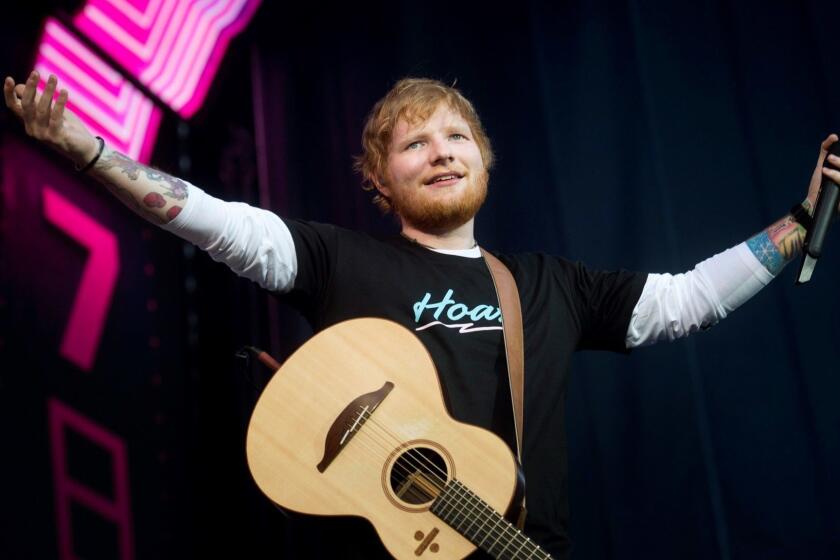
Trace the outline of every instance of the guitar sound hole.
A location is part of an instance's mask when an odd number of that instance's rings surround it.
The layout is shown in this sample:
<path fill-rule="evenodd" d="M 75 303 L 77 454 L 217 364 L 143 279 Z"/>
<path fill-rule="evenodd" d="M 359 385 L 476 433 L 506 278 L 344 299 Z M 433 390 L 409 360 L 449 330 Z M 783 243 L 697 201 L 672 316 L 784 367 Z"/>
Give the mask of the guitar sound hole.
<path fill-rule="evenodd" d="M 435 450 L 425 447 L 416 447 L 403 452 L 396 460 L 391 470 L 390 481 L 391 488 L 396 496 L 401 500 L 412 505 L 424 504 L 433 501 L 442 490 L 446 483 L 448 475 L 446 464 L 442 456 Z"/>

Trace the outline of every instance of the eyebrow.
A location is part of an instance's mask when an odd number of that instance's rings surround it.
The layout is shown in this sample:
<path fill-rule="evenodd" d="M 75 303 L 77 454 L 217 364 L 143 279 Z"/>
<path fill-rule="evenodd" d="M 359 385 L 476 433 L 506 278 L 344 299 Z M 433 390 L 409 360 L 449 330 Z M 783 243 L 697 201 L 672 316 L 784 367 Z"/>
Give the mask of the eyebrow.
<path fill-rule="evenodd" d="M 444 127 L 443 131 L 447 133 L 456 132 L 470 134 L 471 131 L 468 125 L 453 124 Z M 410 143 L 419 139 L 425 138 L 430 134 L 425 129 L 405 137 L 406 138 L 400 142 L 402 143 Z"/>
<path fill-rule="evenodd" d="M 446 127 L 445 130 L 449 132 L 453 131 L 462 133 L 465 132 L 470 133 L 470 126 L 466 124 L 454 124 Z"/>

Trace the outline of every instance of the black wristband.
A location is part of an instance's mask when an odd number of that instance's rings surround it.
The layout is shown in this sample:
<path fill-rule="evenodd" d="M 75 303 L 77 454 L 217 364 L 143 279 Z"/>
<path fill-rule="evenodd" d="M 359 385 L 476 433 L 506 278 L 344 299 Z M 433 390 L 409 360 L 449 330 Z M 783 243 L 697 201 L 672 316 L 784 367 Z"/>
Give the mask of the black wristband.
<path fill-rule="evenodd" d="M 790 215 L 801 225 L 808 231 L 810 231 L 813 225 L 813 219 L 811 215 L 801 203 L 797 203 L 790 209 Z"/>
<path fill-rule="evenodd" d="M 88 163 L 83 167 L 79 168 L 77 165 L 76 170 L 80 173 L 84 173 L 93 167 L 103 153 L 105 142 L 103 138 L 99 136 L 95 136 L 99 143 L 99 148 L 96 154 L 89 163 Z"/>

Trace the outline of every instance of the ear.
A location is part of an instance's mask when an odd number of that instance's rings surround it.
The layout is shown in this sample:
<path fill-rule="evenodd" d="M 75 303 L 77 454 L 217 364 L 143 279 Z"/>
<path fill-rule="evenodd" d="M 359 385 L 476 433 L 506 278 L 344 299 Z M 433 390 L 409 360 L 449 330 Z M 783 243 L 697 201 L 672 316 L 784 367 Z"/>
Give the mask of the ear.
<path fill-rule="evenodd" d="M 374 177 L 372 180 L 372 184 L 379 193 L 389 199 L 391 194 L 390 190 L 379 177 Z"/>

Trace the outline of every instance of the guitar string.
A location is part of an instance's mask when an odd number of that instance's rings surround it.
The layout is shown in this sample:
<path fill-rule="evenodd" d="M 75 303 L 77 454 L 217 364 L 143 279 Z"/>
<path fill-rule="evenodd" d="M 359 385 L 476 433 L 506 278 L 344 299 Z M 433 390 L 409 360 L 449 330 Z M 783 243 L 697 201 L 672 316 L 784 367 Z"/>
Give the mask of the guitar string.
<path fill-rule="evenodd" d="M 353 438 L 361 440 L 359 442 L 368 452 L 375 451 L 367 443 L 379 444 L 379 451 L 384 453 L 386 457 L 392 453 L 394 448 L 392 443 L 381 439 L 377 440 L 374 436 L 387 436 L 392 435 L 396 442 L 397 448 L 402 445 L 401 440 L 394 434 L 389 434 L 388 429 L 375 420 L 371 421 L 369 416 L 365 423 L 369 422 L 382 430 L 364 430 L 364 438 Z M 494 544 L 500 540 L 502 536 L 509 535 L 508 529 L 513 529 L 506 520 L 499 518 L 502 522 L 502 526 L 491 516 L 479 511 L 479 518 L 474 519 L 472 523 L 465 529 L 463 534 L 468 532 L 475 525 L 476 521 L 483 521 L 481 526 L 486 527 L 488 521 L 492 522 L 489 532 L 481 542 L 482 544 L 490 537 L 495 537 Z M 460 488 L 456 488 L 456 494 L 449 498 L 442 492 L 442 488 L 432 480 L 433 485 L 441 492 L 443 504 L 451 508 L 456 507 L 466 508 L 468 510 L 477 511 L 474 506 L 481 505 L 481 502 L 472 503 L 472 498 L 464 493 Z M 419 469 L 422 465 L 417 461 L 417 457 L 427 462 L 429 466 L 442 474 L 447 475 L 443 471 L 414 448 L 411 448 L 402 455 L 410 457 L 405 462 Z M 537 546 L 524 535 L 518 533 L 527 540 L 525 544 L 529 544 L 535 548 L 530 554 L 541 552 Z M 364 413 L 364 411 L 357 415 L 354 421 L 347 426 L 349 429 Z M 405 474 L 410 475 L 411 471 L 406 467 L 399 465 Z M 509 541 L 502 550 L 502 553 L 513 543 Z M 498 515 L 492 508 L 485 504 L 485 508 Z M 442 480 L 432 472 L 430 474 L 439 480 Z M 514 529 L 513 537 L 515 538 L 518 531 Z M 461 532 L 460 526 L 463 522 L 455 529 Z M 369 456 L 375 456 L 375 453 L 369 453 Z M 360 464 L 359 460 L 353 462 Z M 363 432 L 356 432 L 357 435 Z M 465 521 L 469 518 L 465 516 Z M 394 463 L 395 468 L 398 464 Z"/>
<path fill-rule="evenodd" d="M 522 541 L 517 553 L 527 545 L 534 548 L 529 555 L 539 552 L 543 552 L 538 545 L 511 524 L 477 496 L 472 497 L 458 489 L 458 502 L 474 513 L 472 521 L 463 531 L 467 533 L 475 526 L 477 521 L 481 521 L 479 528 L 486 528 L 490 522 L 489 534 L 481 541 L 482 545 L 488 536 L 496 536 L 495 544 L 502 536 L 510 534 L 514 540 L 509 541 L 499 554 L 504 552 L 511 544 L 515 544 L 515 540 L 518 536 Z M 414 447 L 403 454 L 408 455 L 415 451 L 413 457 L 418 457 L 432 469 L 437 470 L 445 479 L 446 473 Z M 386 427 L 372 418 L 372 411 L 365 420 L 364 424 L 370 423 L 378 426 L 386 437 L 390 436 L 399 444 L 402 440 L 396 434 L 390 433 Z M 447 500 L 444 488 L 432 482 L 445 501 L 451 506 L 451 500 Z M 407 476 L 412 473 L 409 469 L 400 465 Z M 364 415 L 364 410 L 355 418 L 354 423 Z M 490 514 L 483 512 L 474 506 L 489 510 Z M 420 463 L 415 460 L 414 464 L 415 468 L 420 468 Z M 375 434 L 376 430 L 369 430 L 366 434 Z M 459 482 L 466 492 L 470 492 L 463 484 Z M 439 480 L 444 481 L 441 477 L 434 475 Z M 460 523 L 456 530 L 461 531 Z M 394 468 L 400 463 L 395 462 Z M 411 461 L 406 461 L 410 466 Z M 496 529 L 501 529 L 497 534 Z M 388 448 L 382 449 L 387 452 Z M 360 430 L 357 434 L 363 433 Z M 472 503 L 475 498 L 476 502 Z"/>
<path fill-rule="evenodd" d="M 533 558 L 535 554 L 546 554 L 538 545 L 520 531 L 514 527 L 487 504 L 482 501 L 473 502 L 473 498 L 468 494 L 469 490 L 461 483 L 455 479 L 458 484 L 455 488 L 455 494 L 448 498 L 446 492 L 440 494 L 444 506 L 454 507 L 463 506 L 479 514 L 471 518 L 466 516 L 462 522 L 457 524 L 454 528 L 466 537 L 477 521 L 482 521 L 480 528 L 488 528 L 488 522 L 491 523 L 483 539 L 477 544 L 480 548 L 489 537 L 495 537 L 490 549 L 504 536 L 513 537 L 508 539 L 505 545 L 498 554 L 503 554 L 513 543 L 521 545 L 513 554 L 521 552 L 528 554 L 527 558 Z M 473 520 L 465 529 L 460 528 L 464 521 Z M 403 467 L 404 472 L 411 475 L 411 471 Z M 473 506 L 481 506 L 485 511 L 478 510 Z M 362 445 L 370 451 L 370 446 Z M 374 438 L 365 437 L 366 441 Z M 476 495 L 474 499 L 481 500 Z M 477 530 L 475 536 L 479 535 Z M 453 518 L 453 523 L 457 522 Z"/>
<path fill-rule="evenodd" d="M 501 533 L 497 536 L 496 543 L 500 536 L 507 534 L 510 530 L 514 539 L 518 536 L 524 539 L 518 550 L 522 549 L 525 544 L 529 545 L 535 549 L 532 552 L 538 551 L 542 552 L 538 545 L 511 524 L 502 516 L 477 496 L 473 494 L 475 500 L 477 500 L 475 504 L 471 503 L 473 498 L 468 495 L 465 495 L 459 491 L 459 503 L 463 497 L 467 507 L 478 513 L 464 531 L 465 533 L 472 529 L 477 521 L 482 521 L 480 527 L 487 527 L 489 521 L 492 523 L 491 530 L 501 527 Z M 403 441 L 396 434 L 390 433 L 388 429 L 377 421 L 372 418 L 372 411 L 365 420 L 365 424 L 369 422 L 379 427 L 386 436 L 390 436 L 398 442 Z M 437 471 L 445 478 L 446 474 L 437 465 L 433 463 L 421 453 L 414 454 L 426 462 L 428 466 Z M 490 510 L 491 516 L 481 512 L 474 507 L 479 506 Z M 366 411 L 362 411 L 357 417 L 357 419 L 362 417 Z M 404 454 L 407 455 L 417 449 L 411 449 Z M 443 488 L 437 487 L 439 492 L 443 493 Z M 512 543 L 510 541 L 502 552 Z M 493 515 L 498 516 L 498 519 L 494 519 Z M 373 429 L 369 433 L 376 433 Z M 443 494 L 444 500 L 446 500 L 445 494 Z M 470 491 L 464 486 L 467 492 Z M 486 536 L 482 541 L 486 540 Z M 461 530 L 459 525 L 458 530 Z"/>
<path fill-rule="evenodd" d="M 465 515 L 464 520 L 453 528 L 465 536 L 472 529 L 476 522 L 481 521 L 480 527 L 485 529 L 485 536 L 481 541 L 481 545 L 491 537 L 495 537 L 493 547 L 504 536 L 513 537 L 513 541 L 509 539 L 499 554 L 503 553 L 511 544 L 515 544 L 517 536 L 525 540 L 520 545 L 519 550 L 523 549 L 526 545 L 530 545 L 533 549 L 530 553 L 529 558 L 536 552 L 540 552 L 539 547 L 519 531 L 510 526 L 509 522 L 500 516 L 489 506 L 480 502 L 472 503 L 474 499 L 462 490 L 463 484 L 455 487 L 455 493 L 441 493 L 442 503 L 450 508 L 460 507 L 461 511 L 465 508 L 479 514 L 471 517 Z M 472 521 L 462 533 L 461 525 L 468 520 Z M 371 430 L 361 439 L 370 441 L 374 439 L 366 435 L 375 433 Z M 481 506 L 485 509 L 489 510 L 489 514 L 476 509 L 476 505 Z M 406 474 L 411 474 L 410 470 L 400 465 Z M 438 490 L 442 490 L 436 483 L 432 482 Z M 362 443 L 365 448 L 370 451 L 370 447 Z M 380 449 L 387 453 L 388 449 Z M 393 467 L 398 467 L 396 462 Z M 497 516 L 495 520 L 493 514 Z M 457 522 L 453 519 L 453 523 Z"/>
<path fill-rule="evenodd" d="M 456 494 L 449 498 L 442 491 L 441 486 L 433 481 L 431 481 L 435 488 L 437 488 L 443 499 L 444 505 L 452 506 L 457 501 L 462 510 L 466 508 L 467 511 L 471 510 L 480 514 L 471 518 L 465 515 L 464 521 L 471 519 L 473 520 L 464 532 L 470 531 L 477 521 L 481 521 L 481 527 L 487 527 L 488 521 L 492 522 L 489 533 L 482 541 L 486 541 L 488 537 L 493 536 L 495 537 L 494 543 L 499 541 L 503 535 L 508 534 L 508 528 L 504 525 L 509 523 L 501 517 L 497 520 L 483 512 L 476 510 L 475 506 L 482 504 L 479 502 L 473 503 L 472 498 L 456 487 Z M 382 429 L 382 433 L 375 429 L 365 430 L 363 438 L 357 438 L 368 451 L 372 449 L 364 442 L 369 441 L 376 444 L 383 444 L 382 440 L 376 441 L 373 435 L 383 435 L 387 436 L 392 435 L 396 442 L 401 445 L 401 439 L 392 434 L 389 434 L 387 429 L 378 422 L 372 419 L 369 415 L 364 424 L 369 422 Z M 420 464 L 416 459 L 419 458 L 426 461 L 431 468 L 446 476 L 446 474 L 436 465 L 431 462 L 414 448 L 407 451 L 403 455 L 409 457 L 406 461 L 409 465 L 414 464 L 415 468 L 419 468 Z M 345 426 L 349 428 L 355 425 L 360 418 L 367 412 L 363 410 L 350 422 Z M 380 451 L 388 454 L 392 453 L 392 448 L 391 442 L 385 441 L 386 447 L 380 446 Z M 407 476 L 411 474 L 411 470 L 402 465 L 398 465 Z M 441 480 L 441 478 L 431 472 L 432 476 Z M 514 528 L 512 536 L 516 537 L 516 531 Z M 485 505 L 492 513 L 495 513 L 492 509 Z M 499 520 L 502 520 L 502 527 L 499 526 Z M 461 531 L 460 526 L 463 522 L 455 529 Z M 399 463 L 394 463 L 395 468 Z M 506 548 L 512 543 L 507 543 Z M 355 434 L 361 434 L 361 431 Z"/>
<path fill-rule="evenodd" d="M 373 450 L 367 443 L 382 444 L 381 440 L 378 441 L 372 436 L 377 433 L 373 429 L 365 432 L 364 436 L 360 438 L 356 437 L 357 443 L 362 445 L 368 452 L 369 457 L 376 455 L 370 451 L 379 451 L 388 455 L 392 452 L 390 447 L 385 447 L 380 445 L 378 450 Z M 467 498 L 459 489 L 456 494 L 449 498 L 441 492 L 439 495 L 443 498 L 443 504 L 452 507 L 470 508 L 472 505 Z M 406 475 L 410 475 L 412 471 L 406 467 L 395 462 L 393 468 L 400 467 L 401 471 Z M 493 532 L 490 536 L 495 536 L 497 542 L 505 532 L 497 533 Z M 440 491 L 441 487 L 432 480 L 432 484 Z M 405 455 L 416 449 L 411 449 L 404 454 Z M 430 473 L 434 477 L 439 479 L 434 473 Z M 373 464 L 378 464 L 378 461 Z"/>
<path fill-rule="evenodd" d="M 546 554 L 532 540 L 515 528 L 488 505 L 484 506 L 499 518 L 495 520 L 492 516 L 477 510 L 475 506 L 481 506 L 481 502 L 472 503 L 473 499 L 459 490 L 457 496 L 454 497 L 460 506 L 464 506 L 469 514 L 470 511 L 479 514 L 468 527 L 465 532 L 470 530 L 477 521 L 482 521 L 481 527 L 485 528 L 490 524 L 488 536 L 496 536 L 495 544 L 503 535 L 511 536 L 515 539 L 518 536 L 525 539 L 525 543 L 535 547 L 531 554 L 539 552 Z M 424 460 L 430 470 L 437 470 L 445 479 L 446 473 L 422 454 L 416 451 L 416 448 L 411 448 L 404 455 L 409 456 L 412 460 L 405 461 L 419 469 L 422 465 L 420 463 Z M 380 428 L 386 438 L 390 436 L 394 441 L 393 443 L 386 440 L 384 445 L 392 445 L 396 444 L 397 448 L 403 445 L 402 439 L 395 434 L 391 433 L 387 428 L 375 420 L 371 420 L 372 411 L 368 416 L 364 423 L 370 423 Z M 452 506 L 453 499 L 448 499 L 443 492 L 444 488 L 433 482 L 433 484 L 443 497 L 446 504 Z M 381 448 L 386 454 L 390 454 L 393 448 L 385 447 Z M 363 416 L 365 411 L 361 411 L 356 417 L 353 424 Z M 406 467 L 401 467 L 406 474 L 410 475 L 411 471 Z M 376 430 L 365 431 L 366 434 L 376 434 Z M 503 551 L 511 544 L 510 541 Z M 416 461 L 418 456 L 421 461 Z M 473 494 L 476 499 L 481 499 L 477 497 Z M 436 476 L 440 480 L 444 480 L 437 476 Z M 458 528 L 456 530 L 460 531 L 462 529 Z M 481 541 L 483 543 L 487 537 Z M 398 465 L 395 461 L 394 466 Z"/>
<path fill-rule="evenodd" d="M 512 554 L 512 558 L 517 558 L 520 552 L 524 552 L 528 558 L 533 558 L 535 554 L 542 554 L 546 559 L 551 557 L 528 537 L 503 518 L 499 517 L 499 520 L 506 524 L 505 530 L 502 534 L 506 534 L 506 529 L 509 528 L 514 531 L 514 538 L 509 540 L 499 552 L 497 558 L 507 551 L 509 546 L 516 543 L 517 538 L 521 541 L 519 546 Z M 482 500 L 478 497 L 479 503 L 484 509 L 489 510 L 491 515 L 499 516 L 497 512 Z M 492 554 L 493 548 L 499 540 L 500 534 L 486 550 Z M 477 544 L 480 548 L 491 534 L 486 536 Z M 529 551 L 522 549 L 529 546 L 533 548 Z M 455 482 L 460 486 L 464 485 L 456 480 Z M 468 492 L 470 491 L 465 486 L 464 488 Z"/>
<path fill-rule="evenodd" d="M 396 449 L 404 445 L 401 439 L 396 434 L 388 433 L 388 430 L 376 421 L 370 421 L 370 414 L 363 424 L 370 423 L 382 429 L 386 439 L 389 435 L 395 442 L 383 441 L 374 442 L 380 444 L 380 450 L 389 455 Z M 434 475 L 440 480 L 446 479 L 446 472 L 442 471 L 438 466 L 431 462 L 419 453 L 411 453 L 416 450 L 412 448 L 407 450 L 405 454 L 412 458 L 417 455 L 423 460 L 425 460 L 432 471 L 436 470 L 443 476 Z M 349 431 L 366 412 L 361 410 L 357 415 L 344 425 Z M 412 461 L 408 460 L 406 462 L 420 469 L 421 465 L 417 460 Z M 406 476 L 411 474 L 411 470 L 401 465 L 400 466 Z M 365 434 L 375 434 L 375 430 L 364 431 Z M 440 486 L 435 484 L 436 489 L 441 490 Z M 355 434 L 362 434 L 361 430 Z M 366 447 L 369 451 L 371 447 Z M 395 461 L 394 466 L 398 465 Z"/>
<path fill-rule="evenodd" d="M 473 498 L 459 491 L 457 497 L 459 504 L 465 506 L 469 510 L 479 515 L 473 515 L 473 520 L 464 531 L 466 533 L 475 525 L 477 521 L 482 521 L 480 527 L 486 528 L 490 522 L 490 529 L 491 533 L 487 536 L 496 536 L 495 544 L 503 535 L 512 536 L 514 540 L 518 537 L 525 540 L 520 546 L 519 551 L 527 544 L 534 549 L 529 554 L 539 552 L 544 553 L 534 542 L 511 524 L 486 503 L 482 504 L 483 500 L 472 503 Z M 390 436 L 396 443 L 398 447 L 402 445 L 403 439 L 389 431 L 388 428 L 381 424 L 376 420 L 371 417 L 374 411 L 368 412 L 363 408 L 355 417 L 350 424 L 345 426 L 349 429 L 360 421 L 367 412 L 368 416 L 364 420 L 363 425 L 369 422 L 381 429 L 386 438 Z M 431 471 L 437 470 L 444 477 L 442 478 L 435 475 L 439 480 L 444 480 L 447 474 L 421 453 L 417 452 L 416 448 L 407 450 L 403 455 L 414 458 L 414 464 L 415 468 L 420 468 L 421 464 L 415 459 L 418 457 L 427 464 Z M 494 520 L 493 515 L 488 515 L 477 510 L 475 506 L 482 506 L 498 517 Z M 444 488 L 432 481 L 433 484 L 442 496 L 446 502 L 450 502 L 443 493 Z M 400 466 L 406 475 L 410 475 L 411 471 L 406 467 Z M 364 433 L 372 435 L 378 432 L 372 429 Z M 382 447 L 383 452 L 389 453 L 389 447 Z M 510 541 L 505 547 L 502 552 L 511 544 L 516 541 Z M 392 445 L 392 443 L 385 440 L 385 445 Z M 481 499 L 473 494 L 476 500 Z M 412 461 L 405 461 L 411 465 Z M 470 516 L 464 516 L 467 520 Z M 458 531 L 461 531 L 459 523 Z M 395 468 L 398 463 L 394 462 Z M 501 530 L 497 534 L 496 530 Z M 483 543 L 487 537 L 481 541 Z M 362 433 L 358 430 L 357 434 Z"/>

